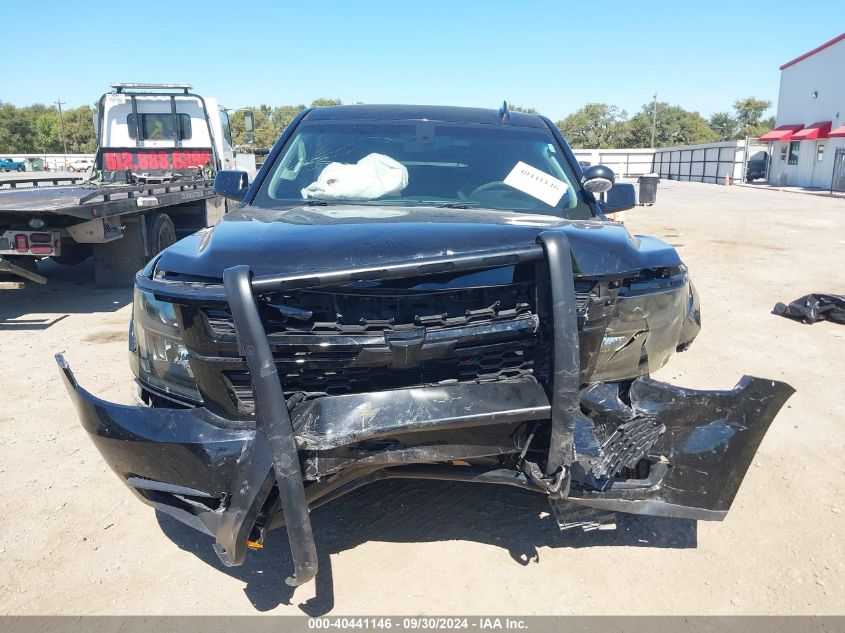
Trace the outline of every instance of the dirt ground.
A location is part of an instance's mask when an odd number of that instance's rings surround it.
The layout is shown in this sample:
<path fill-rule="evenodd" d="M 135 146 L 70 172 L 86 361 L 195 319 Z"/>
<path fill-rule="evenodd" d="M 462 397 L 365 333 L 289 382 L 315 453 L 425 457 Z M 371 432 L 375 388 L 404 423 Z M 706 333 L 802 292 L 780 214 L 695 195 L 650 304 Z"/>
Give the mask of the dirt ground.
<path fill-rule="evenodd" d="M 209 539 L 139 503 L 105 465 L 80 426 L 60 381 L 53 354 L 63 350 L 82 384 L 103 398 L 129 402 L 130 374 L 125 340 L 132 290 L 95 290 L 90 265 L 72 269 L 44 265 L 50 285 L 0 293 L 0 614 L 248 614 L 271 611 L 282 614 L 771 614 L 843 613 L 845 586 L 844 476 L 845 326 L 824 323 L 808 326 L 769 314 L 773 304 L 814 292 L 845 293 L 845 201 L 791 193 L 661 181 L 657 205 L 627 212 L 631 232 L 656 234 L 675 245 L 690 268 L 703 305 L 703 331 L 690 350 L 673 358 L 655 377 L 693 388 L 731 388 L 744 373 L 787 381 L 798 390 L 773 423 L 724 523 L 638 518 L 623 519 L 617 532 L 558 533 L 542 496 L 507 488 L 442 482 L 387 481 L 362 489 L 312 513 L 321 569 L 317 582 L 292 592 L 282 581 L 291 568 L 285 532 L 272 533 L 264 551 L 251 553 L 245 566 L 228 569 L 219 564 Z"/>

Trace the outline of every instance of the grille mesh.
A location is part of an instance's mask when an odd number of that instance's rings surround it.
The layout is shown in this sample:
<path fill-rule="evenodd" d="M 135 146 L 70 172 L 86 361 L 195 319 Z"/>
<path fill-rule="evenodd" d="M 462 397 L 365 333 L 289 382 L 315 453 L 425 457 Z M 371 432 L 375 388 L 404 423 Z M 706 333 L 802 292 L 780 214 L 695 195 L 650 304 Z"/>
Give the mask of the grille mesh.
<path fill-rule="evenodd" d="M 306 368 L 295 363 L 277 362 L 277 367 L 287 398 L 300 391 L 313 395 L 339 395 L 462 382 L 488 382 L 522 378 L 533 379 L 537 365 L 535 361 L 535 346 L 531 340 L 509 345 L 507 349 L 480 349 L 452 358 L 426 362 L 417 367 L 397 369 L 388 367 Z M 248 371 L 224 373 L 232 395 L 242 407 L 250 408 L 255 405 Z"/>

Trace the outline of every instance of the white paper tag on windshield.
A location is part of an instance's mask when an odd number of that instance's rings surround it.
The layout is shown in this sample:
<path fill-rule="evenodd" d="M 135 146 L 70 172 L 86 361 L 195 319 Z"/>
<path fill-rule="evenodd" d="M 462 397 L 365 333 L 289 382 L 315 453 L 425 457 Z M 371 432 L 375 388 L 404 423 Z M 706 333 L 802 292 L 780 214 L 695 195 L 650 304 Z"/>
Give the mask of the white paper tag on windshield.
<path fill-rule="evenodd" d="M 514 167 L 503 182 L 508 185 L 540 200 L 551 206 L 556 206 L 568 189 L 568 185 L 564 182 L 521 161 Z"/>

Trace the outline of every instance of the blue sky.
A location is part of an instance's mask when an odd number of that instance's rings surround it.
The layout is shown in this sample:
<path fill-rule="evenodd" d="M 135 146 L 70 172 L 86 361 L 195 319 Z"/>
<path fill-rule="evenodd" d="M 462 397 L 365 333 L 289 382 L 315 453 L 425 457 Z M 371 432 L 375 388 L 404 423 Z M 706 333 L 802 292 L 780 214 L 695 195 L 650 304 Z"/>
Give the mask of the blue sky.
<path fill-rule="evenodd" d="M 145 0 L 141 2 L 7 2 L 2 11 L 4 61 L 0 75 L 0 100 L 20 105 L 63 99 L 70 107 L 93 102 L 115 81 L 189 82 L 202 94 L 218 97 L 227 108 L 264 103 L 272 105 L 307 103 L 318 97 L 340 98 L 345 102 L 386 103 L 427 103 L 495 107 L 503 100 L 533 106 L 556 121 L 588 102 L 606 102 L 635 112 L 657 91 L 660 99 L 708 114 L 729 108 L 735 99 L 748 96 L 777 100 L 780 65 L 837 35 L 845 28 L 840 1 L 783 1 L 698 2 L 537 1 L 530 2 L 391 1 L 207 2 Z"/>

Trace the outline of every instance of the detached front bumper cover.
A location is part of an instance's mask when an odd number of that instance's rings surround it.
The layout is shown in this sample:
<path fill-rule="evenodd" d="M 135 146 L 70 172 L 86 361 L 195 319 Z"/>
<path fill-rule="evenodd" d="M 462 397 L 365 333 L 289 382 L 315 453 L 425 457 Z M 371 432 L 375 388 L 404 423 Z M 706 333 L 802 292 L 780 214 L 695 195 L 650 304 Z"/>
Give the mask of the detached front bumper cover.
<path fill-rule="evenodd" d="M 216 538 L 215 550 L 226 565 L 241 565 L 258 518 L 277 506 L 283 519 L 272 522 L 286 525 L 295 569 L 287 584 L 301 585 L 317 573 L 317 557 L 308 510 L 378 478 L 421 477 L 513 485 L 593 508 L 641 514 L 711 520 L 723 519 L 771 422 L 793 390 L 785 383 L 746 377 L 731 391 L 694 391 L 639 377 L 623 395 L 617 383 L 598 383 L 579 389 L 579 357 L 574 285 L 568 241 L 563 233 L 548 231 L 530 248 L 403 263 L 371 269 L 333 271 L 307 277 L 281 276 L 252 278 L 249 267 L 237 266 L 224 271 L 224 284 L 242 354 L 247 359 L 256 403 L 255 427 L 244 429 L 202 407 L 183 409 L 120 406 L 99 400 L 79 386 L 63 357 L 56 356 L 66 385 L 83 424 L 108 464 L 145 502 Z M 550 396 L 535 382 L 464 384 L 322 398 L 289 410 L 256 304 L 255 294 L 300 286 L 329 286 L 370 279 L 397 278 L 546 260 L 554 343 Z M 549 447 L 544 471 L 448 464 L 455 460 L 513 452 L 483 433 L 495 426 L 549 420 Z M 402 450 L 385 449 L 362 460 L 330 461 L 327 470 L 301 460 L 300 451 L 331 454 L 337 447 L 390 437 L 406 438 Z M 616 477 L 634 466 L 646 455 L 653 462 L 646 479 Z M 431 443 L 438 432 L 465 433 L 463 445 Z"/>

